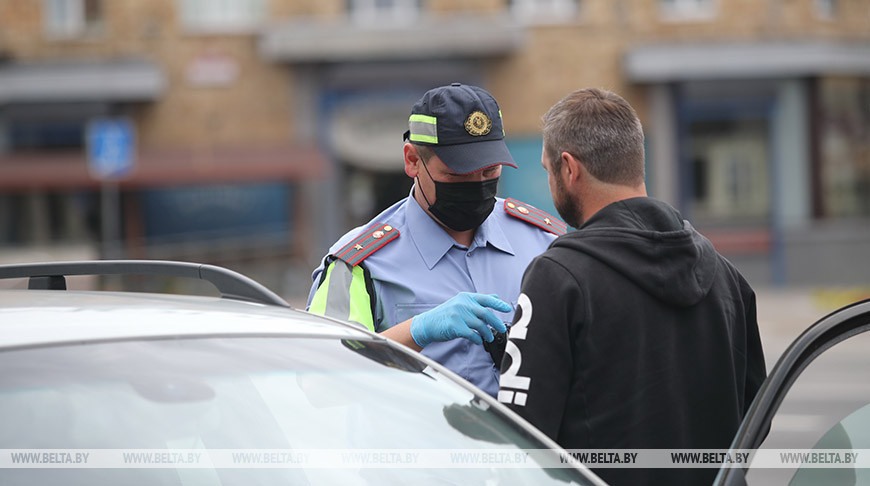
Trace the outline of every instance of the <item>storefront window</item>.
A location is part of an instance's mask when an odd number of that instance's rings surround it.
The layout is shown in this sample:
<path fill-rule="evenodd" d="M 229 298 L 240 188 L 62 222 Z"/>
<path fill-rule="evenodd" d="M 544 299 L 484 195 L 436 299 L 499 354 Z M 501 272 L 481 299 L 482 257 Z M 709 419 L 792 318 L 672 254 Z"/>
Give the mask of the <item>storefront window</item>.
<path fill-rule="evenodd" d="M 774 193 L 773 179 L 775 132 L 775 109 L 779 84 L 773 81 L 757 80 L 738 82 L 694 82 L 681 85 L 677 90 L 679 116 L 681 208 L 698 228 L 731 228 L 738 227 L 767 228 L 771 224 Z"/>
<path fill-rule="evenodd" d="M 850 78 L 830 78 L 819 81 L 819 111 L 818 124 L 823 206 L 824 216 L 832 218 L 870 217 L 870 79 Z"/>
<path fill-rule="evenodd" d="M 769 217 L 770 208 L 767 122 L 763 120 L 744 120 L 695 122 L 689 126 L 692 199 L 692 215 L 699 221 L 709 224 L 736 223 L 766 223 Z"/>

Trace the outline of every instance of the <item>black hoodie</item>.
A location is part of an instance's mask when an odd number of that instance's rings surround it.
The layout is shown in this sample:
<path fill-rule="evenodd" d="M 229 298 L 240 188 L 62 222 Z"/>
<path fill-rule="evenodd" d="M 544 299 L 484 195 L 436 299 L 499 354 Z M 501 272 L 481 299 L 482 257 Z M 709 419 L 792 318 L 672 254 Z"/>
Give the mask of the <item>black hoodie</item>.
<path fill-rule="evenodd" d="M 603 208 L 577 230 L 556 239 L 547 251 L 532 262 L 524 274 L 520 302 L 502 366 L 500 399 L 566 449 L 727 449 L 742 419 L 766 374 L 756 318 L 755 293 L 738 271 L 670 205 L 649 197 L 622 200 Z M 716 469 L 606 469 L 595 471 L 613 484 L 711 484 Z"/>

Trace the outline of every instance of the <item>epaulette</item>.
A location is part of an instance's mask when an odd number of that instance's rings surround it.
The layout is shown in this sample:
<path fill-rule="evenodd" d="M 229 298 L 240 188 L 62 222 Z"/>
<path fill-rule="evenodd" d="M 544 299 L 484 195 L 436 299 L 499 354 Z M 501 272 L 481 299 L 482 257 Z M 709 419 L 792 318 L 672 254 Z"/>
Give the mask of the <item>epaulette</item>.
<path fill-rule="evenodd" d="M 530 223 L 556 235 L 561 236 L 567 232 L 567 225 L 560 220 L 534 207 L 511 198 L 505 200 L 504 207 L 506 212 L 511 215 L 526 222 Z"/>
<path fill-rule="evenodd" d="M 391 226 L 381 223 L 375 223 L 360 234 L 339 250 L 331 255 L 344 261 L 352 266 L 356 266 L 369 256 L 399 236 L 399 231 Z"/>

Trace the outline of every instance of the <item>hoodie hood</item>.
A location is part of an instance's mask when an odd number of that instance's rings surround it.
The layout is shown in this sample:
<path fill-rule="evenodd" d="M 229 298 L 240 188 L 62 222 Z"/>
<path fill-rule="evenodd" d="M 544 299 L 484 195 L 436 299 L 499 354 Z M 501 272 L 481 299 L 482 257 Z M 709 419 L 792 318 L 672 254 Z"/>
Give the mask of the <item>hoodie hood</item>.
<path fill-rule="evenodd" d="M 679 212 L 668 204 L 649 197 L 640 197 L 615 202 L 600 210 L 577 230 L 555 240 L 551 247 L 566 248 L 587 254 L 621 274 L 658 299 L 672 305 L 683 307 L 695 305 L 710 291 L 718 269 L 716 252 L 710 241 L 695 231 L 688 221 L 683 220 Z"/>

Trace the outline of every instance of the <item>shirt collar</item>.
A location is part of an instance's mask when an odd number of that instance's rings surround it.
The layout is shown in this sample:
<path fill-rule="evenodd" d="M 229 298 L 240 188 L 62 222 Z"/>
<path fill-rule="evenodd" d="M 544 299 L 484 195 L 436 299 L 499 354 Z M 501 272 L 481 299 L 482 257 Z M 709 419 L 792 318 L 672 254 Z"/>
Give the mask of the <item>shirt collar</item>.
<path fill-rule="evenodd" d="M 406 220 L 410 235 L 430 271 L 453 246 L 460 247 L 453 238 L 422 208 L 413 195 L 414 188 L 412 187 L 406 207 Z M 476 232 L 471 248 L 483 247 L 489 244 L 500 250 L 513 255 L 513 250 L 498 220 L 491 214 L 481 225 Z M 502 203 L 498 202 L 493 212 L 497 211 Z"/>
<path fill-rule="evenodd" d="M 475 235 L 472 247 L 483 247 L 489 244 L 502 251 L 509 254 L 514 255 L 512 247 L 501 225 L 502 218 L 498 218 L 497 212 L 503 213 L 503 201 L 497 200 L 496 204 L 491 214 L 481 225 Z"/>

